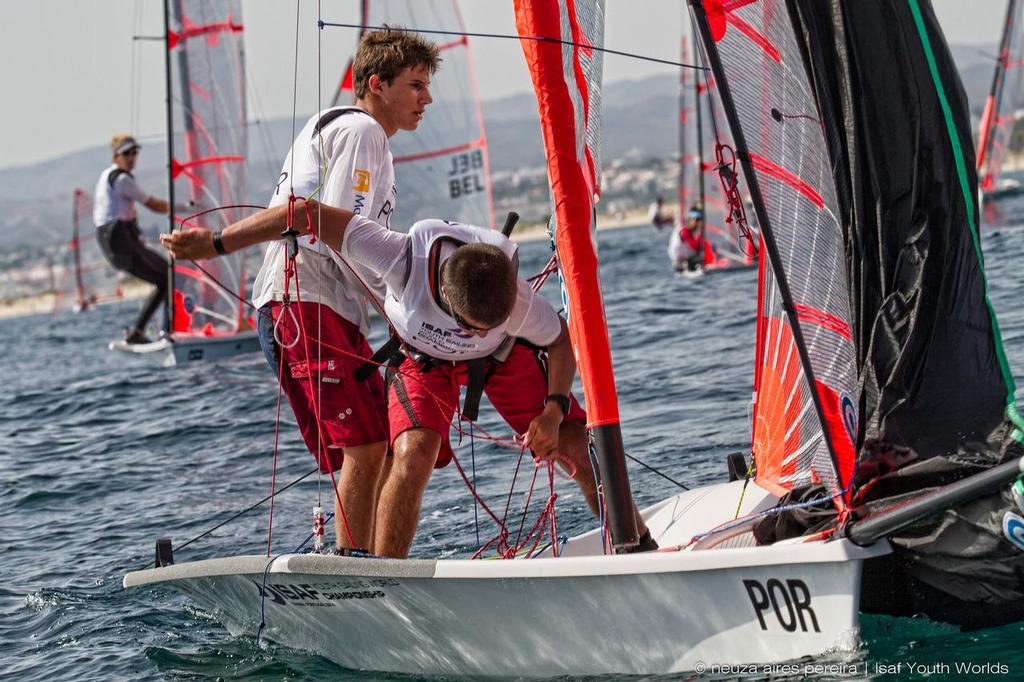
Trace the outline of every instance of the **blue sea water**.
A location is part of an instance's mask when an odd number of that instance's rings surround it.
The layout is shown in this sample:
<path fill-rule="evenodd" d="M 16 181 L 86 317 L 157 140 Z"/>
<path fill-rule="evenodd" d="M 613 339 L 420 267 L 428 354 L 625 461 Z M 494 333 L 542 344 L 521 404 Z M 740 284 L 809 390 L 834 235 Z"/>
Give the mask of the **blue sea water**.
<path fill-rule="evenodd" d="M 269 494 L 277 397 L 274 378 L 259 355 L 165 370 L 146 360 L 108 352 L 105 345 L 133 316 L 136 303 L 123 303 L 84 313 L 1 320 L 0 397 L 0 679 L 87 680 L 125 679 L 366 680 L 401 678 L 346 670 L 319 656 L 230 636 L 209 616 L 166 587 L 123 591 L 121 577 L 152 560 L 154 538 L 168 536 L 177 546 Z M 664 254 L 665 237 L 645 228 L 601 232 L 602 271 L 627 451 L 689 486 L 724 479 L 724 454 L 746 447 L 753 358 L 756 273 L 748 271 L 682 281 L 670 275 Z M 975 679 L 1024 679 L 1024 627 L 1017 625 L 971 633 L 921 620 L 862 616 L 863 645 L 856 654 L 802 663 L 796 669 L 719 671 L 704 678 L 924 679 L 960 678 L 956 664 L 992 664 L 969 672 Z M 447 556 L 467 552 L 477 546 L 473 502 L 452 466 L 433 475 L 413 550 L 417 556 Z M 1024 314 L 1021 295 L 1024 229 L 986 232 L 984 242 L 991 294 L 1018 383 L 1024 380 Z M 178 561 L 265 551 L 269 535 L 265 505 L 177 553 Z M 275 552 L 292 548 L 308 535 L 310 510 L 319 492 L 315 476 L 277 498 L 272 543 Z M 475 452 L 478 487 L 485 500 L 501 501 L 516 461 L 508 450 L 477 442 Z M 285 405 L 277 475 L 278 487 L 303 475 L 312 467 Z M 593 525 L 578 493 L 560 482 L 559 529 L 573 533 Z M 679 490 L 665 479 L 631 463 L 635 496 L 642 507 Z M 538 272 L 549 254 L 546 243 L 523 245 L 523 273 Z M 482 426 L 495 434 L 507 433 L 486 408 Z M 468 443 L 458 450 L 463 462 L 469 459 Z M 493 530 L 482 523 L 481 537 Z"/>

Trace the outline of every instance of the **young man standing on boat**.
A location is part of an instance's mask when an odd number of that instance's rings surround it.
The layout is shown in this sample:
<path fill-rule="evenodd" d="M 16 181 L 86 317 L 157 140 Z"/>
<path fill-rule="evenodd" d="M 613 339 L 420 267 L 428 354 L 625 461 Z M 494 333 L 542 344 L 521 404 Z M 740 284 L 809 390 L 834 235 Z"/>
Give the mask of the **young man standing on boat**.
<path fill-rule="evenodd" d="M 337 492 L 334 496 L 336 538 L 339 547 L 373 549 L 373 532 L 379 480 L 388 444 L 383 382 L 378 372 L 363 381 L 354 381 L 353 372 L 359 364 L 352 356 L 369 356 L 366 297 L 383 295 L 382 279 L 356 262 L 346 263 L 320 242 L 299 238 L 294 276 L 286 277 L 287 247 L 284 242 L 271 243 L 253 286 L 254 305 L 260 309 L 259 336 L 264 352 L 289 401 L 307 447 L 319 463 L 322 473 L 337 472 Z M 364 35 L 352 64 L 355 105 L 329 108 L 311 117 L 297 136 L 284 163 L 270 207 L 287 205 L 292 197 L 317 197 L 323 204 L 344 208 L 387 227 L 396 202 L 395 175 L 388 139 L 400 130 L 415 131 L 430 102 L 429 80 L 440 64 L 437 47 L 414 33 L 383 30 Z"/>
<path fill-rule="evenodd" d="M 565 321 L 518 274 L 517 247 L 498 231 L 438 220 L 421 220 L 406 234 L 392 232 L 361 215 L 309 201 L 295 208 L 294 227 L 304 233 L 310 232 L 304 211 L 311 212 L 314 232 L 343 258 L 381 277 L 386 288 L 384 309 L 406 353 L 389 387 L 388 416 L 394 459 L 380 496 L 374 551 L 379 555 L 402 558 L 408 554 L 418 520 L 422 496 L 434 467 L 446 465 L 453 455 L 448 436 L 461 385 L 467 385 L 467 402 L 484 392 L 512 429 L 524 435 L 524 443 L 540 460 L 558 459 L 569 468 L 594 514 L 598 512 L 598 497 L 588 453 L 584 413 L 570 392 L 576 367 Z M 225 253 L 279 237 L 288 220 L 286 207 L 270 208 L 226 228 L 220 235 L 198 230 L 161 237 L 165 246 L 178 258 L 208 258 L 216 255 L 213 239 L 218 238 Z M 638 513 L 642 549 L 657 548 Z M 476 405 L 466 405 L 463 412 L 475 412 Z"/>
<path fill-rule="evenodd" d="M 159 253 L 146 247 L 141 237 L 135 206 L 138 202 L 156 213 L 165 214 L 169 211 L 168 201 L 147 194 L 138 185 L 132 175 L 141 146 L 130 135 L 117 135 L 112 140 L 113 164 L 101 173 L 95 189 L 93 218 L 97 231 L 97 241 L 109 263 L 115 268 L 129 273 L 155 286 L 153 291 L 144 304 L 133 327 L 125 331 L 125 341 L 131 344 L 148 343 L 144 328 L 166 297 L 168 281 L 167 260 Z"/>

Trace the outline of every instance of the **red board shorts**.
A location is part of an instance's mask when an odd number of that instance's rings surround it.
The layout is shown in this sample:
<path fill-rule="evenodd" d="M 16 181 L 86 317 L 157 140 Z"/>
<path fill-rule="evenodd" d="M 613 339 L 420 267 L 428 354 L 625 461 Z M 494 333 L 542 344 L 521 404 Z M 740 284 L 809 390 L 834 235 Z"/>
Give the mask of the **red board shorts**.
<path fill-rule="evenodd" d="M 342 448 L 387 441 L 387 428 L 383 378 L 375 371 L 364 382 L 355 381 L 354 372 L 373 352 L 358 327 L 328 307 L 313 303 L 290 304 L 294 317 L 277 301 L 261 308 L 260 341 L 275 374 L 281 373 L 281 383 L 308 449 L 320 463 L 321 472 L 336 471 L 344 460 Z M 323 430 L 323 445 L 326 449 L 325 461 L 315 455 L 320 447 L 316 419 L 317 403 Z M 296 338 L 297 323 L 300 318 L 305 333 L 290 348 L 278 343 L 291 344 Z M 279 321 L 276 338 L 272 326 Z M 307 362 L 307 341 L 309 356 L 313 362 Z M 284 367 L 278 367 L 283 355 Z"/>
<path fill-rule="evenodd" d="M 451 423 L 459 397 L 459 387 L 467 384 L 466 363 L 443 363 L 424 371 L 420 363 L 406 358 L 388 387 L 388 413 L 391 443 L 404 431 L 414 428 L 428 428 L 442 435 L 441 448 L 435 467 L 440 468 L 448 465 L 453 457 L 449 434 Z M 548 393 L 547 372 L 547 350 L 517 341 L 505 362 L 488 361 L 484 392 L 494 407 L 516 433 L 525 434 L 532 420 L 541 413 Z M 586 420 L 586 414 L 574 396 L 570 395 L 571 407 L 565 421 Z"/>

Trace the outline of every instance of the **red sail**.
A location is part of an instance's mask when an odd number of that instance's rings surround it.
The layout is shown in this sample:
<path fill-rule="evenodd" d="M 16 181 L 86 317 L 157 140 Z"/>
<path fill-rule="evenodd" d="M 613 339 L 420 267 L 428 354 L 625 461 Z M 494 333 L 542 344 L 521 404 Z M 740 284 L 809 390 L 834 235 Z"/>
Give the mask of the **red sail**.
<path fill-rule="evenodd" d="M 518 33 L 522 36 L 556 38 L 564 42 L 521 40 L 534 85 L 540 111 L 541 127 L 546 149 L 550 185 L 553 194 L 556 248 L 568 296 L 568 319 L 585 395 L 590 427 L 616 423 L 620 420 L 598 269 L 595 233 L 595 203 L 599 194 L 599 106 L 601 67 L 600 56 L 586 46 L 599 44 L 603 30 L 601 11 L 592 4 L 569 1 L 565 13 L 554 0 L 517 0 L 515 4 Z"/>

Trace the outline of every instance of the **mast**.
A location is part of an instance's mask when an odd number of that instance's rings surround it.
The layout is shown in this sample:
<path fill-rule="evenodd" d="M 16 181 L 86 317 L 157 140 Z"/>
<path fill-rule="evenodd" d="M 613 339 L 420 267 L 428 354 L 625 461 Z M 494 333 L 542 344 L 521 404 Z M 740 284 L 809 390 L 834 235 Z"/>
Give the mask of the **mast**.
<path fill-rule="evenodd" d="M 73 206 L 73 227 L 72 246 L 75 271 L 78 305 L 81 310 L 85 310 L 86 306 L 85 289 L 81 260 L 80 219 L 80 206 L 83 194 L 81 189 L 76 188 L 74 191 Z"/>
<path fill-rule="evenodd" d="M 702 211 L 706 211 L 706 196 L 705 179 L 703 119 L 701 91 L 700 73 L 696 72 L 693 79 L 696 122 L 698 197 Z M 694 42 L 694 56 L 698 54 L 697 37 L 691 22 L 692 38 Z M 705 222 L 702 218 L 699 243 L 703 244 L 703 237 Z"/>
<path fill-rule="evenodd" d="M 980 124 L 978 148 L 977 169 L 982 189 L 991 189 L 991 173 L 985 166 L 992 149 L 995 128 L 997 123 L 1009 60 L 1009 49 L 1014 27 L 1014 22 L 1018 0 L 1008 0 L 1006 17 L 997 60 L 992 82 Z"/>
<path fill-rule="evenodd" d="M 688 197 L 686 181 L 687 175 L 686 146 L 686 133 L 687 115 L 686 110 L 687 70 L 681 68 L 680 73 L 678 104 L 679 109 L 678 130 L 679 175 L 677 191 L 678 209 L 678 225 L 675 229 L 679 229 L 683 224 Z M 686 63 L 688 56 L 686 32 L 681 33 L 680 44 L 680 61 Z"/>
<path fill-rule="evenodd" d="M 172 95 L 171 66 L 170 11 L 169 0 L 163 0 L 164 14 L 165 66 L 165 88 L 167 143 L 168 216 L 168 234 L 174 231 L 174 207 L 175 206 L 173 161 L 174 155 L 173 108 Z M 174 258 L 169 256 L 167 275 L 168 280 L 167 297 L 165 301 L 165 332 L 169 334 L 174 330 L 173 318 L 174 274 Z"/>

